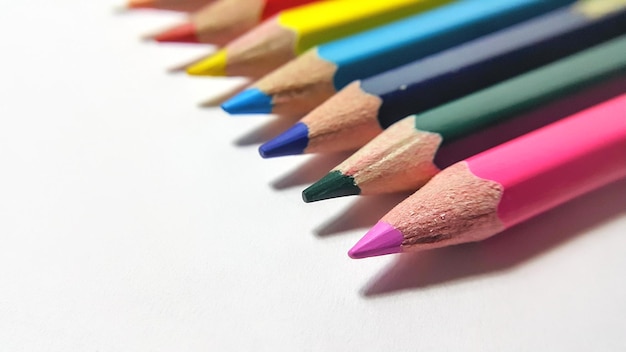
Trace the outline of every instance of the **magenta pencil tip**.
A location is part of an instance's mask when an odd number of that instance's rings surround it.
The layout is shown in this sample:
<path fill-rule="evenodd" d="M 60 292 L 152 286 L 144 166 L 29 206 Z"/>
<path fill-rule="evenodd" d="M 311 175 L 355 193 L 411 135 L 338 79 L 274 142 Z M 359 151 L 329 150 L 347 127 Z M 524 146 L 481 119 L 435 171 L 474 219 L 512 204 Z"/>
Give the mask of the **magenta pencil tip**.
<path fill-rule="evenodd" d="M 367 233 L 362 239 L 358 241 L 348 253 L 351 258 L 356 259 L 398 253 L 402 252 L 402 245 L 404 238 L 401 232 L 389 224 L 385 222 L 380 221 L 371 229 Z"/>

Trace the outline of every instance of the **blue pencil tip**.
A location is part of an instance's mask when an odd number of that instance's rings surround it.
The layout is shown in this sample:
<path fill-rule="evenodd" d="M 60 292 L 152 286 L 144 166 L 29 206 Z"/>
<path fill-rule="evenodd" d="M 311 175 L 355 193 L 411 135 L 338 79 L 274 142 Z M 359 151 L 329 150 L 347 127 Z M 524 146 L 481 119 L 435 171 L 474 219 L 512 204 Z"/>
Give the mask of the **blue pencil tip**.
<path fill-rule="evenodd" d="M 222 109 L 231 114 L 268 114 L 272 112 L 272 98 L 257 88 L 251 88 L 243 91 L 222 104 Z"/>
<path fill-rule="evenodd" d="M 308 144 L 308 128 L 303 122 L 298 122 L 288 130 L 271 140 L 260 146 L 259 151 L 260 155 L 264 158 L 268 158 L 281 156 L 302 154 L 307 146 Z"/>

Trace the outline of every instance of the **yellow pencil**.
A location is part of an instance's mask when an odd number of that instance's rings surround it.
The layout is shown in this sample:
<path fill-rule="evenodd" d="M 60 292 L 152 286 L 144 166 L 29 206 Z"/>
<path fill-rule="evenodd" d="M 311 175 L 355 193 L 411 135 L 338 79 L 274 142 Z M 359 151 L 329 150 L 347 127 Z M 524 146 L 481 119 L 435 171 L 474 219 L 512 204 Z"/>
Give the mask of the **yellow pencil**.
<path fill-rule="evenodd" d="M 346 36 L 423 11 L 453 1 L 449 0 L 339 0 L 337 1 L 325 1 L 306 5 L 281 12 L 227 45 L 215 54 L 189 67 L 186 71 L 192 75 L 229 76 L 241 76 L 258 77 L 271 71 L 312 47 L 319 44 Z"/>

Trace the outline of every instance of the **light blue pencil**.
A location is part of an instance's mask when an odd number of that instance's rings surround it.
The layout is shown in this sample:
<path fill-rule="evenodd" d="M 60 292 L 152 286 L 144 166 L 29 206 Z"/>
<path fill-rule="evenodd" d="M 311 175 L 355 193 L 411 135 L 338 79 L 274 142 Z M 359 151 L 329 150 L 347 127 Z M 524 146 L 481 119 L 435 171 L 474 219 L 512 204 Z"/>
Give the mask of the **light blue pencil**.
<path fill-rule="evenodd" d="M 232 114 L 267 113 L 275 113 L 283 115 L 301 115 L 308 112 L 339 90 L 354 80 L 365 78 L 410 62 L 509 26 L 574 2 L 574 0 L 502 0 L 495 1 L 474 0 L 462 0 L 443 7 L 346 38 L 325 44 L 310 50 L 297 59 L 273 72 L 223 105 L 224 110 Z"/>

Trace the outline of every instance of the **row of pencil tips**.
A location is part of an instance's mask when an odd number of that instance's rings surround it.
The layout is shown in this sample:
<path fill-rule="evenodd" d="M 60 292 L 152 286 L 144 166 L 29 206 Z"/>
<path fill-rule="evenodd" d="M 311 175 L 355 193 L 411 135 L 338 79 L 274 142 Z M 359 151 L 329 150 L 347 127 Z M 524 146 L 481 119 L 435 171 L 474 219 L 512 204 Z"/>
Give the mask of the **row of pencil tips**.
<path fill-rule="evenodd" d="M 188 21 L 152 36 L 158 42 L 210 43 L 221 47 L 217 52 L 185 67 L 188 74 L 199 76 L 245 76 L 257 81 L 221 105 L 229 114 L 271 114 L 300 118 L 292 127 L 259 147 L 261 157 L 358 150 L 302 193 L 305 203 L 352 195 L 416 192 L 387 213 L 348 253 L 355 258 L 431 248 L 482 240 L 584 193 L 626 177 L 626 0 L 456 0 L 347 0 L 325 1 L 301 0 L 132 0 L 128 7 L 150 7 L 191 11 Z"/>

